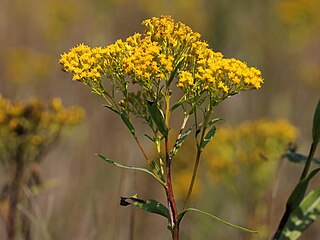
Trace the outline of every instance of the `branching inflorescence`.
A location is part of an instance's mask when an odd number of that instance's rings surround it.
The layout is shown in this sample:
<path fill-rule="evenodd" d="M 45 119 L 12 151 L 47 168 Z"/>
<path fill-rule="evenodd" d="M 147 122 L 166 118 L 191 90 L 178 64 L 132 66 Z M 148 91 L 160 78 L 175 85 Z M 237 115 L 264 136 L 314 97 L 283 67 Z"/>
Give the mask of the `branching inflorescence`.
<path fill-rule="evenodd" d="M 144 35 L 138 33 L 128 37 L 126 41 L 118 40 L 113 44 L 106 47 L 91 48 L 83 44 L 78 45 L 62 55 L 60 61 L 65 71 L 73 74 L 73 80 L 82 82 L 90 87 L 92 91 L 107 98 L 114 97 L 114 92 L 121 92 L 124 101 L 128 100 L 129 88 L 130 84 L 138 84 L 146 93 L 149 100 L 158 100 L 165 96 L 165 89 L 171 87 L 172 83 L 180 88 L 184 94 L 184 98 L 190 100 L 198 99 L 205 95 L 210 99 L 210 103 L 214 105 L 229 96 L 247 90 L 260 88 L 263 82 L 260 71 L 253 67 L 248 67 L 246 63 L 233 58 L 224 58 L 220 52 L 215 52 L 209 48 L 207 43 L 199 40 L 200 34 L 192 31 L 191 28 L 181 23 L 175 23 L 171 17 L 163 16 L 144 21 L 143 24 L 146 28 Z M 107 89 L 102 81 L 105 76 L 112 84 L 112 89 Z M 112 107 L 118 108 L 117 104 L 113 102 Z"/>
<path fill-rule="evenodd" d="M 68 52 L 61 55 L 60 62 L 64 71 L 74 74 L 72 80 L 81 82 L 90 87 L 92 92 L 102 97 L 107 103 L 106 107 L 117 113 L 130 131 L 149 166 L 150 170 L 120 165 L 101 155 L 98 155 L 109 163 L 118 166 L 148 172 L 164 187 L 166 193 L 168 209 L 161 204 L 156 204 L 156 211 L 153 207 L 154 200 L 144 201 L 135 197 L 122 198 L 122 203 L 129 204 L 124 200 L 129 199 L 136 206 L 150 212 L 165 216 L 168 220 L 173 239 L 179 239 L 179 224 L 186 212 L 191 210 L 201 212 L 195 209 L 187 208 L 192 191 L 202 151 L 207 144 L 214 136 L 216 127 L 213 125 L 220 119 L 212 119 L 212 114 L 215 106 L 230 96 L 252 89 L 259 89 L 263 81 L 259 70 L 239 60 L 232 58 L 226 58 L 219 52 L 215 52 L 209 48 L 207 43 L 200 40 L 200 33 L 193 32 L 191 28 L 180 22 L 176 23 L 170 16 L 153 17 L 144 21 L 145 30 L 144 34 L 137 33 L 129 37 L 125 41 L 119 40 L 109 46 L 92 48 L 83 44 L 76 46 Z M 197 151 L 192 177 L 182 212 L 178 213 L 171 180 L 171 163 L 183 142 L 191 131 L 195 131 Z M 149 158 L 139 140 L 131 120 L 132 116 L 140 118 L 151 128 L 152 136 L 145 134 L 156 146 L 158 155 L 156 159 Z M 177 137 L 173 139 L 174 147 L 170 149 L 169 141 L 170 119 L 171 114 L 178 108 L 183 110 L 182 124 Z M 190 119 L 194 120 L 191 126 L 187 124 Z M 176 100 L 172 100 L 172 95 L 180 97 Z M 226 223 L 231 226 L 236 226 Z"/>

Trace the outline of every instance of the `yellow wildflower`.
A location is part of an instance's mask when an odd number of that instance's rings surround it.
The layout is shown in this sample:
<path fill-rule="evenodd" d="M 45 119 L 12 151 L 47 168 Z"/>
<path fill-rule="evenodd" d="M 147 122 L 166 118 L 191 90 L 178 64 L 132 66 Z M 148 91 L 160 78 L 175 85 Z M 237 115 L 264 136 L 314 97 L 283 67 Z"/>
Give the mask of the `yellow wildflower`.
<path fill-rule="evenodd" d="M 65 71 L 73 73 L 73 80 L 80 81 L 91 87 L 92 91 L 102 96 L 109 92 L 119 92 L 114 89 L 106 90 L 101 80 L 103 76 L 113 81 L 112 87 L 120 89 L 123 95 L 119 97 L 124 99 L 128 89 L 128 81 L 138 84 L 152 95 L 155 89 L 163 89 L 163 85 L 170 88 L 170 84 L 176 80 L 176 85 L 190 98 L 206 93 L 212 102 L 219 102 L 229 96 L 247 90 L 260 88 L 263 81 L 259 70 L 239 60 L 233 58 L 227 59 L 219 52 L 214 52 L 205 41 L 200 41 L 200 33 L 193 32 L 191 28 L 180 22 L 176 22 L 169 16 L 162 16 L 158 18 L 154 17 L 143 22 L 146 29 L 144 34 L 137 33 L 128 37 L 125 41 L 119 40 L 104 48 L 90 48 L 82 43 L 61 56 L 60 63 Z"/>

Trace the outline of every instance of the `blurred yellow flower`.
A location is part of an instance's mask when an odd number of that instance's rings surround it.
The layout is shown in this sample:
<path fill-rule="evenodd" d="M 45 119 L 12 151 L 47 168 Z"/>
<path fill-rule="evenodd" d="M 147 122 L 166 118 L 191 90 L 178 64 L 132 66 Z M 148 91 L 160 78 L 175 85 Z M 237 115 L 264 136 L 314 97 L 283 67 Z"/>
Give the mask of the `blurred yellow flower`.
<path fill-rule="evenodd" d="M 5 163 L 13 159 L 17 151 L 23 151 L 20 149 L 23 145 L 24 153 L 28 155 L 23 157 L 27 160 L 32 161 L 34 156 L 48 146 L 59 137 L 60 133 L 67 128 L 76 125 L 83 119 L 84 113 L 83 109 L 76 107 L 65 108 L 62 104 L 61 100 L 57 98 L 53 99 L 50 104 L 51 108 L 46 109 L 43 103 L 39 99 L 33 98 L 25 102 L 20 101 L 16 102 L 12 102 L 4 98 L 0 94 L 0 162 Z"/>
<path fill-rule="evenodd" d="M 255 191 L 264 191 L 264 187 L 272 180 L 271 176 L 274 171 L 277 161 L 285 150 L 288 144 L 293 142 L 297 139 L 298 131 L 295 127 L 286 120 L 263 120 L 248 121 L 234 127 L 230 126 L 221 126 L 217 128 L 217 132 L 211 143 L 209 143 L 203 154 L 201 165 L 206 170 L 207 178 L 211 184 L 224 184 L 233 189 L 236 180 L 239 175 L 246 182 L 251 184 Z M 183 198 L 190 182 L 190 175 L 192 172 L 192 162 L 195 156 L 195 149 L 192 148 L 193 144 L 188 139 L 182 147 L 183 154 L 178 153 L 175 159 L 174 174 L 173 178 L 175 189 L 177 196 Z M 196 180 L 196 193 L 199 193 L 202 185 L 201 179 Z"/>
<path fill-rule="evenodd" d="M 219 179 L 219 176 L 228 176 L 232 178 L 249 168 L 251 172 L 247 177 L 252 173 L 254 177 L 253 181 L 263 184 L 266 182 L 269 177 L 276 162 L 275 160 L 280 158 L 286 147 L 296 139 L 298 132 L 297 128 L 295 127 L 286 120 L 278 120 L 274 121 L 266 120 L 258 120 L 254 121 L 247 121 L 235 127 L 219 127 L 215 137 L 204 152 L 203 157 L 206 163 L 210 169 L 209 174 L 214 180 Z"/>

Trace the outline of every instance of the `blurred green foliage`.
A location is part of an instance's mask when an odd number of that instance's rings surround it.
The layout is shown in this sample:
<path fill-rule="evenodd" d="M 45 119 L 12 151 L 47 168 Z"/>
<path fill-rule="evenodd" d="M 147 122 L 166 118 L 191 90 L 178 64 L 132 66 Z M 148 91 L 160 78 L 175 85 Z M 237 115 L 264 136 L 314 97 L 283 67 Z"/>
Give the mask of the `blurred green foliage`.
<path fill-rule="evenodd" d="M 43 185 L 42 178 L 40 171 L 39 165 L 50 148 L 61 138 L 61 134 L 71 127 L 76 125 L 83 119 L 84 113 L 83 109 L 78 107 L 65 108 L 59 98 L 56 98 L 51 101 L 50 105 L 47 109 L 43 102 L 35 98 L 30 99 L 28 102 L 13 102 L 0 96 L 0 163 L 2 176 L 6 176 L 6 182 L 2 188 L 0 195 L 0 214 L 5 223 L 7 235 L 9 240 L 16 239 L 16 236 L 22 235 L 24 240 L 31 239 L 31 225 L 32 219 L 26 219 L 25 214 L 18 213 L 18 209 L 22 205 L 32 216 L 32 211 L 28 205 L 31 200 L 32 195 L 37 193 L 35 190 Z M 28 191 L 33 192 L 28 195 Z"/>

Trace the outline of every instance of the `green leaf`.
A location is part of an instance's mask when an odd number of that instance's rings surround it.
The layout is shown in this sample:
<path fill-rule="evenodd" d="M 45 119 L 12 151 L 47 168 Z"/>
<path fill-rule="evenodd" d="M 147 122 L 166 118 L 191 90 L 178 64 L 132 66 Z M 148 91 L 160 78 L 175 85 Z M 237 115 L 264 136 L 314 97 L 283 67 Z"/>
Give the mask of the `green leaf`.
<path fill-rule="evenodd" d="M 131 197 L 121 197 L 121 202 L 119 203 L 123 206 L 126 206 L 131 204 L 148 212 L 163 216 L 164 217 L 168 219 L 169 222 L 170 220 L 170 214 L 168 208 L 164 206 L 164 205 L 157 201 L 152 199 L 144 200 L 140 199 L 135 196 Z"/>
<path fill-rule="evenodd" d="M 214 136 L 216 131 L 216 127 L 214 126 L 213 125 L 201 142 L 200 149 L 202 152 L 203 150 L 207 144 L 211 141 Z"/>
<path fill-rule="evenodd" d="M 191 111 L 189 112 L 189 116 L 190 115 L 198 109 L 204 102 L 206 98 L 202 98 L 198 100 L 194 106 L 193 104 Z"/>
<path fill-rule="evenodd" d="M 145 136 L 150 140 L 153 142 L 155 142 L 155 139 L 152 137 L 146 134 L 143 135 Z"/>
<path fill-rule="evenodd" d="M 313 141 L 316 145 L 319 142 L 320 138 L 320 100 L 319 100 L 314 114 L 313 123 L 312 133 L 313 139 Z"/>
<path fill-rule="evenodd" d="M 154 177 L 155 178 L 159 181 L 159 180 L 155 175 L 155 174 L 147 169 L 124 165 L 117 163 L 106 157 L 98 153 L 95 154 L 100 157 L 100 158 L 108 163 L 118 167 L 128 169 L 135 170 L 147 173 Z"/>
<path fill-rule="evenodd" d="M 226 221 L 216 216 L 200 210 L 198 209 L 192 208 L 188 208 L 184 210 L 178 215 L 178 223 L 180 223 L 182 219 L 187 212 L 192 211 L 198 212 L 208 216 L 226 225 L 239 230 L 245 231 L 251 233 L 259 233 L 256 231 L 252 230 L 236 225 Z"/>
<path fill-rule="evenodd" d="M 288 200 L 286 207 L 286 211 L 287 211 L 290 213 L 297 208 L 303 199 L 307 189 L 308 185 L 310 181 L 320 170 L 320 168 L 316 168 L 304 179 L 299 182 L 291 194 Z"/>
<path fill-rule="evenodd" d="M 216 118 L 214 119 L 213 119 L 208 122 L 208 126 L 210 126 L 215 123 L 221 120 L 224 120 L 221 118 Z"/>
<path fill-rule="evenodd" d="M 122 120 L 130 131 L 130 132 L 134 137 L 135 135 L 135 129 L 132 124 L 128 116 L 125 112 L 121 111 L 123 112 L 120 112 L 120 116 Z"/>
<path fill-rule="evenodd" d="M 289 218 L 293 211 L 297 209 L 301 202 L 304 198 L 308 185 L 310 181 L 320 170 L 320 168 L 316 168 L 308 175 L 298 183 L 292 192 L 286 204 L 286 207 L 285 212 L 283 216 L 273 239 L 274 240 L 279 240 L 279 235 L 280 237 L 282 233 L 283 235 L 283 228 L 288 222 Z"/>
<path fill-rule="evenodd" d="M 155 161 L 151 161 L 151 168 L 154 169 L 157 174 L 161 179 L 164 183 L 165 182 L 165 178 L 163 173 L 160 169 L 158 165 Z"/>
<path fill-rule="evenodd" d="M 184 61 L 183 62 L 183 57 L 178 63 L 175 68 L 172 72 L 168 81 L 167 87 L 168 85 L 169 87 L 172 82 L 177 72 L 182 65 Z"/>
<path fill-rule="evenodd" d="M 290 162 L 297 163 L 305 164 L 308 158 L 307 156 L 297 153 L 289 151 L 284 154 L 283 153 L 283 157 L 286 157 Z M 320 159 L 316 158 L 313 158 L 312 161 L 317 164 L 320 164 Z"/>
<path fill-rule="evenodd" d="M 170 111 L 171 113 L 180 106 L 185 103 L 189 101 L 191 99 L 185 98 L 183 99 L 181 99 L 173 105 L 170 109 Z"/>
<path fill-rule="evenodd" d="M 105 107 L 114 112 L 117 114 L 119 114 L 119 110 L 118 112 L 113 106 L 109 105 L 103 105 L 101 106 Z"/>
<path fill-rule="evenodd" d="M 160 110 L 155 102 L 147 101 L 147 105 L 149 112 L 151 116 L 151 117 L 157 126 L 158 129 L 164 137 L 167 137 L 168 135 L 168 129 L 165 122 L 164 116 L 161 110 Z"/>
<path fill-rule="evenodd" d="M 280 240 L 296 240 L 309 225 L 313 223 L 320 214 L 320 187 L 309 193 L 303 200 L 297 209 L 292 212 L 288 221 L 284 227 L 284 229 L 279 239 Z"/>
<path fill-rule="evenodd" d="M 181 137 L 177 139 L 175 144 L 170 154 L 171 154 L 172 159 L 176 154 L 182 145 L 187 136 L 191 133 L 192 127 L 190 127 L 185 133 L 180 136 Z"/>

